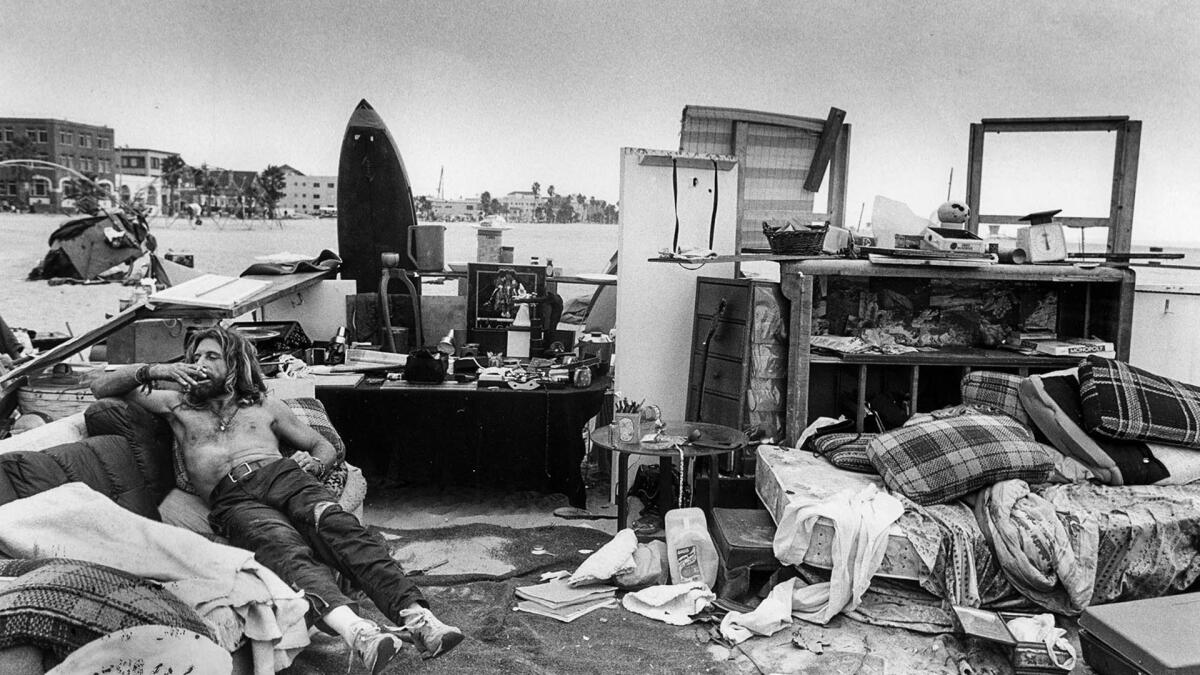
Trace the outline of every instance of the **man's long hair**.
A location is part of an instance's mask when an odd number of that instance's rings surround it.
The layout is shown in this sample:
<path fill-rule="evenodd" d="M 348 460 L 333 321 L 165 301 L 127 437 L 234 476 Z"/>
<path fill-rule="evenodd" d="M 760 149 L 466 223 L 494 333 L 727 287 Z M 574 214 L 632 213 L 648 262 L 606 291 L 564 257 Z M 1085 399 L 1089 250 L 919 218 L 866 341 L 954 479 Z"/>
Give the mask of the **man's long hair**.
<path fill-rule="evenodd" d="M 218 325 L 194 332 L 188 339 L 185 351 L 185 360 L 190 363 L 194 361 L 197 346 L 204 340 L 211 339 L 217 342 L 221 349 L 226 366 L 226 376 L 224 383 L 214 383 L 220 391 L 232 395 L 239 404 L 258 404 L 265 398 L 267 391 L 262 371 L 259 365 L 257 351 L 253 344 L 238 332 Z M 189 390 L 185 396 L 185 400 L 188 405 L 195 406 L 203 405 L 205 401 L 199 399 Z"/>

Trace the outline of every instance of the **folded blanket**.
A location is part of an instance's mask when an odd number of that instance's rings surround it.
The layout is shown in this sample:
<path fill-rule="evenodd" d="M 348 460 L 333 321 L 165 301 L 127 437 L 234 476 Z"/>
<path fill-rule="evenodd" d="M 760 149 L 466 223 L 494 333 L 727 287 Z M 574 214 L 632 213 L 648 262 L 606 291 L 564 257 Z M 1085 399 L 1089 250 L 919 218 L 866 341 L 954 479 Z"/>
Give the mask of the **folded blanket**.
<path fill-rule="evenodd" d="M 274 647 L 269 653 L 261 644 L 254 648 L 256 673 L 272 673 L 289 665 L 298 651 L 309 644 L 304 616 L 308 606 L 301 593 L 292 590 L 277 576 L 254 560 L 252 552 L 211 542 L 196 534 L 148 519 L 124 509 L 83 483 L 70 483 L 0 506 L 0 550 L 14 558 L 65 557 L 99 563 L 158 582 L 218 628 L 218 644 L 232 652 L 246 639 Z"/>
<path fill-rule="evenodd" d="M 1078 615 L 1090 604 L 1097 570 L 1099 534 L 1096 519 L 1086 512 L 1060 513 L 1050 501 L 1030 492 L 1028 484 L 1019 480 L 1006 480 L 981 491 L 975 507 L 980 530 L 991 543 L 1007 577 L 1024 596 L 1057 613 Z"/>

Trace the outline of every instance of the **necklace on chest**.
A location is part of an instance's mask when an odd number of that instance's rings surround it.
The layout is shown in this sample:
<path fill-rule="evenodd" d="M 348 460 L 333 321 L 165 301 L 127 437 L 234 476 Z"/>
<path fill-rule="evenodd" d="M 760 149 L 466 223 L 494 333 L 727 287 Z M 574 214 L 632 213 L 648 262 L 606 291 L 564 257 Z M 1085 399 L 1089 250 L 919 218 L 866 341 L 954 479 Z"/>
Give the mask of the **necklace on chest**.
<path fill-rule="evenodd" d="M 220 411 L 216 411 L 215 413 L 218 419 L 218 431 L 223 432 L 227 430 L 240 410 L 240 405 L 234 403 L 233 412 L 226 416 L 221 415 Z"/>

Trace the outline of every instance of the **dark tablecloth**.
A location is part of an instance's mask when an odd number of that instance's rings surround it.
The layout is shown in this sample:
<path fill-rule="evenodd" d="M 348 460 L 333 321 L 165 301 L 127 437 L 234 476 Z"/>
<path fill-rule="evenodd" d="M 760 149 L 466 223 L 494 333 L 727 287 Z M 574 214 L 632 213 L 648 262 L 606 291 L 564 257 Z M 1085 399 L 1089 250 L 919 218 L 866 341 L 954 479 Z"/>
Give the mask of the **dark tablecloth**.
<path fill-rule="evenodd" d="M 407 482 L 538 490 L 566 494 L 571 504 L 585 509 L 585 490 L 580 469 L 585 450 L 583 427 L 600 411 L 609 379 L 601 377 L 588 388 L 521 391 L 479 388 L 460 384 L 379 386 L 365 381 L 356 387 L 318 387 L 317 395 L 347 445 L 347 459 L 369 475 L 387 475 Z"/>

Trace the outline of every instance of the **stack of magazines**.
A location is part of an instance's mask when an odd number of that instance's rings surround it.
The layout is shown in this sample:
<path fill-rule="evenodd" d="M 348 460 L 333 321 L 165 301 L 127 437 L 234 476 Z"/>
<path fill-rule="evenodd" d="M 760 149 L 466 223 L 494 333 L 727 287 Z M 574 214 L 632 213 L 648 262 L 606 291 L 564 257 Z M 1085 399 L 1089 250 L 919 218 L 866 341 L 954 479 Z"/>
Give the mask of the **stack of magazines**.
<path fill-rule="evenodd" d="M 519 599 L 516 608 L 521 611 L 537 614 L 565 622 L 570 622 L 579 617 L 598 609 L 617 606 L 616 594 L 617 587 L 609 585 L 593 585 L 574 588 L 568 585 L 566 578 L 559 578 L 538 585 L 516 588 L 515 593 Z"/>

